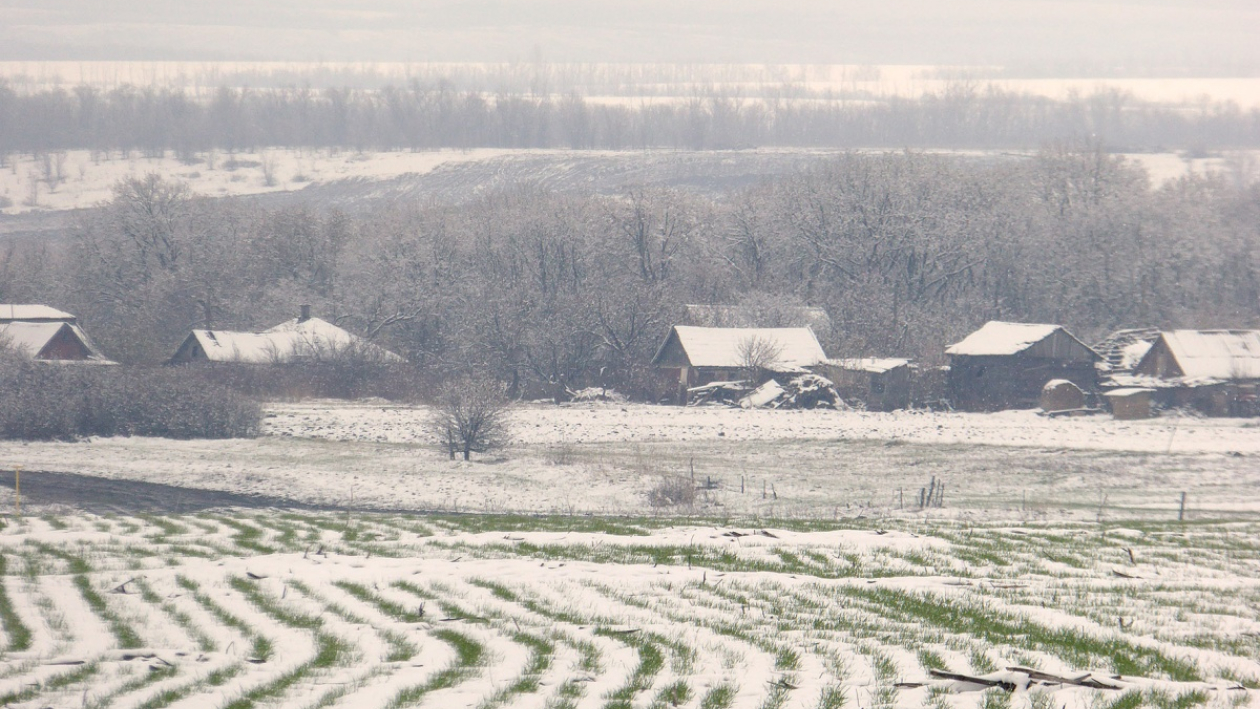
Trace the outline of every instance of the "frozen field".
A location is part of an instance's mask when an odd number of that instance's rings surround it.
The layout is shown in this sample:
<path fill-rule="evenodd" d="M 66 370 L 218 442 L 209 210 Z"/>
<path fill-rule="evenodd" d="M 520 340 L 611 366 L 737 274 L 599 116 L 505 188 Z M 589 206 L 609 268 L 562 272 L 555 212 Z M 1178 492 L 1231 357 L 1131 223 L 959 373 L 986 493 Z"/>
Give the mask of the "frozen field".
<path fill-rule="evenodd" d="M 756 527 L 700 526 L 632 518 L 427 516 L 229 510 L 195 515 L 141 516 L 48 515 L 5 519 L 0 535 L 0 705 L 15 707 L 243 708 L 258 707 L 697 708 L 1110 708 L 1255 707 L 1260 670 L 1260 550 L 1255 523 L 998 524 L 908 520 L 885 525 L 863 520 Z"/>
<path fill-rule="evenodd" d="M 354 207 L 355 201 L 376 199 L 463 200 L 485 190 L 526 182 L 550 189 L 620 193 L 627 185 L 645 184 L 719 191 L 794 172 L 841 151 L 826 149 L 774 149 L 731 151 L 614 151 L 493 149 L 377 152 L 277 149 L 230 154 L 219 152 L 197 153 L 191 163 L 181 161 L 171 152 L 159 158 L 75 150 L 42 155 L 9 155 L 0 169 L 0 215 L 35 215 L 94 207 L 113 198 L 112 187 L 121 180 L 153 173 L 187 184 L 194 194 L 209 197 L 267 195 Z M 1174 153 L 1125 154 L 1145 168 L 1156 184 L 1191 173 L 1228 170 L 1239 156 L 1219 155 L 1192 158 Z M 1020 152 L 941 151 L 978 159 L 1015 159 Z M 1242 151 L 1253 160 L 1260 151 Z"/>
<path fill-rule="evenodd" d="M 1044 419 L 1025 411 L 989 415 L 764 411 L 631 405 L 527 406 L 515 413 L 515 443 L 499 457 L 452 463 L 419 436 L 424 408 L 318 402 L 272 404 L 259 440 L 180 442 L 139 438 L 0 445 L 0 466 L 21 466 L 25 489 L 59 471 L 336 506 L 334 511 L 221 508 L 186 514 L 90 514 L 29 498 L 17 517 L 9 472 L 0 506 L 0 707 L 244 708 L 249 707 L 631 709 L 922 708 L 1112 709 L 1260 706 L 1260 464 L 1260 430 L 1250 421 L 1182 418 L 1126 423 L 1106 419 Z M 916 492 L 933 478 L 946 485 L 942 506 L 919 509 Z M 671 482 L 693 491 L 695 499 L 652 505 L 652 492 Z M 1182 491 L 1190 495 L 1186 522 L 1175 521 Z"/>
<path fill-rule="evenodd" d="M 701 515 L 733 519 L 878 517 L 916 515 L 918 492 L 936 478 L 946 486 L 943 506 L 930 514 L 955 518 L 1094 520 L 1112 518 L 1175 519 L 1182 492 L 1186 492 L 1190 518 L 1255 515 L 1260 509 L 1260 427 L 1248 420 L 1183 418 L 1122 422 L 1105 417 L 1047 419 L 1028 412 L 965 414 L 772 411 L 632 405 L 526 406 L 515 413 L 512 446 L 500 455 L 467 463 L 447 460 L 422 434 L 426 408 L 364 403 L 309 402 L 269 406 L 263 437 L 254 440 L 182 441 L 136 438 L 95 439 L 73 443 L 0 442 L 0 470 L 55 471 L 287 499 L 318 505 L 394 510 L 483 512 Z M 649 493 L 681 477 L 695 484 L 695 499 L 675 505 L 652 506 Z M 12 491 L 0 488 L 1 507 Z"/>

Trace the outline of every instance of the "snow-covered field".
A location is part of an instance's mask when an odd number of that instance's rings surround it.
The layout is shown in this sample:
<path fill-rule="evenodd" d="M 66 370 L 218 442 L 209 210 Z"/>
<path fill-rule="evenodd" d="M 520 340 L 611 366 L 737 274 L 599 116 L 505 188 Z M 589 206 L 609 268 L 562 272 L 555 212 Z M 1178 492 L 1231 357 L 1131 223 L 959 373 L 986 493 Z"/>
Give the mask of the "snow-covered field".
<path fill-rule="evenodd" d="M 385 179 L 404 174 L 424 174 L 442 165 L 488 160 L 514 151 L 488 149 L 409 152 L 358 153 L 350 151 L 278 149 L 228 154 L 219 152 L 199 153 L 190 165 L 169 152 L 162 157 L 144 157 L 137 152 L 123 158 L 116 151 L 107 155 L 78 150 L 34 156 L 10 156 L 0 175 L 0 205 L 8 204 L 0 212 L 9 214 L 89 208 L 112 198 L 113 186 L 121 180 L 153 173 L 188 184 L 195 194 L 212 197 L 250 195 L 299 190 L 309 185 L 354 179 Z"/>
<path fill-rule="evenodd" d="M 342 507 L 335 511 L 217 509 L 195 514 L 90 514 L 32 501 L 0 518 L 0 707 L 321 707 L 740 708 L 1087 708 L 1259 706 L 1260 670 L 1260 429 L 1253 421 L 1185 418 L 1122 423 L 1105 418 L 1045 419 L 1028 412 L 966 414 L 763 411 L 608 404 L 529 405 L 515 412 L 514 444 L 501 455 L 467 463 L 447 461 L 420 433 L 427 409 L 386 404 L 311 401 L 270 405 L 264 436 L 256 440 L 180 442 L 139 438 L 0 445 L 0 467 L 21 466 L 26 487 L 50 470 L 270 496 Z M 679 483 L 695 500 L 653 507 L 649 493 L 668 482 Z M 944 483 L 943 506 L 918 509 L 918 487 Z M 1180 492 L 1190 494 L 1186 521 L 1176 521 Z M 0 509 L 14 510 L 13 488 L 4 488 Z"/>
<path fill-rule="evenodd" d="M 695 526 L 641 519 L 550 518 L 223 511 L 164 517 L 65 515 L 6 519 L 0 535 L 0 649 L 0 705 L 16 707 L 423 707 L 644 708 L 1029 707 L 1256 707 L 1260 675 L 1260 550 L 1256 523 L 1005 525 L 915 520 L 884 526 L 865 520 L 761 527 Z"/>
<path fill-rule="evenodd" d="M 0 442 L 0 469 L 65 472 L 281 498 L 313 504 L 394 510 L 552 513 L 699 515 L 733 519 L 876 517 L 914 515 L 919 492 L 935 478 L 946 486 L 944 505 L 934 515 L 1015 519 L 1175 518 L 1183 491 L 1192 517 L 1260 513 L 1260 429 L 1253 420 L 1176 417 L 1124 423 L 1104 417 L 1046 419 L 1029 411 L 981 414 L 776 411 L 634 405 L 528 405 L 514 413 L 513 445 L 501 454 L 467 463 L 447 460 L 423 435 L 428 409 L 384 403 L 314 402 L 272 404 L 268 409 L 264 436 L 255 440 L 183 441 L 137 438 L 94 439 L 72 443 Z M 653 508 L 649 493 L 683 476 L 699 488 L 692 503 Z"/>
<path fill-rule="evenodd" d="M 75 150 L 36 155 L 8 155 L 0 169 L 0 215 L 26 215 L 94 207 L 112 198 L 114 186 L 121 180 L 153 173 L 187 184 L 196 195 L 222 197 L 297 192 L 309 187 L 343 186 L 362 197 L 364 184 L 428 175 L 441 168 L 451 169 L 450 184 L 420 185 L 441 195 L 453 191 L 468 197 L 481 188 L 520 178 L 559 188 L 600 188 L 598 169 L 625 172 L 624 179 L 632 183 L 651 180 L 659 162 L 701 160 L 710 171 L 715 163 L 739 157 L 749 164 L 744 168 L 755 178 L 758 170 L 792 172 L 778 164 L 795 156 L 800 165 L 811 159 L 825 159 L 840 151 L 773 149 L 726 152 L 519 150 L 498 149 L 374 152 L 274 148 L 231 155 L 220 152 L 197 153 L 189 164 L 168 151 L 162 158 Z M 1239 154 L 1190 158 L 1174 153 L 1144 153 L 1123 155 L 1144 167 L 1158 184 L 1191 173 L 1238 170 L 1230 165 L 1250 165 L 1260 151 L 1243 151 Z M 969 157 L 1012 156 L 1012 151 L 968 151 L 942 151 Z M 406 185 L 385 185 L 381 187 L 410 195 Z M 524 175 L 518 175 L 513 160 L 529 168 Z M 574 163 L 587 170 L 573 176 Z M 329 194 L 321 193 L 313 199 L 325 200 Z M 669 179 L 667 170 L 655 177 Z M 1241 179 L 1254 179 L 1255 175 L 1241 174 Z M 687 176 L 686 164 L 677 169 Z"/>

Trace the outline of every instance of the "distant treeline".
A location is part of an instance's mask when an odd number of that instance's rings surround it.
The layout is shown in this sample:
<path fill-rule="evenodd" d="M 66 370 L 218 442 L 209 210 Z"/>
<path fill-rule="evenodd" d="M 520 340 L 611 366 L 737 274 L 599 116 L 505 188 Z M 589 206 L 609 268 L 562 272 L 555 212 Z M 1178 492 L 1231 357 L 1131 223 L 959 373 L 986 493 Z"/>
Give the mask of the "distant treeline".
<path fill-rule="evenodd" d="M 1260 109 L 1245 111 L 1232 102 L 1172 107 L 1140 102 L 1120 91 L 1105 91 L 1062 101 L 963 83 L 919 98 L 837 99 L 802 98 L 789 87 L 753 98 L 717 89 L 699 89 L 688 98 L 592 100 L 574 93 L 564 96 L 463 91 L 446 82 L 381 89 L 219 89 L 206 98 L 177 89 L 121 87 L 106 92 L 87 86 L 24 93 L 0 84 L 0 157 L 11 152 L 35 153 L 74 149 L 160 154 L 169 150 L 191 159 L 200 150 L 245 151 L 263 147 L 299 147 L 365 150 L 423 150 L 443 148 L 728 149 L 764 146 L 863 148 L 1034 148 L 1052 140 L 1083 139 L 1119 149 L 1204 150 L 1260 147 Z"/>
<path fill-rule="evenodd" d="M 821 335 L 831 356 L 900 355 L 941 363 L 943 349 L 989 319 L 1061 323 L 1088 341 L 1119 327 L 1257 327 L 1260 317 L 1260 187 L 1218 175 L 1189 175 L 1154 189 L 1140 168 L 1097 150 L 1061 147 L 1024 160 L 984 161 L 917 153 L 847 154 L 811 170 L 712 198 L 680 191 L 635 189 L 618 196 L 554 193 L 526 186 L 483 195 L 462 204 L 368 203 L 354 217 L 305 205 L 268 210 L 253 203 L 194 198 L 184 186 L 153 175 L 121 182 L 107 207 L 87 213 L 67 242 L 21 241 L 0 250 L 0 302 L 41 302 L 76 313 L 107 356 L 128 363 L 156 363 L 168 358 L 192 327 L 258 330 L 294 317 L 299 303 L 313 303 L 315 313 L 405 355 L 421 374 L 476 369 L 517 384 L 517 392 L 544 392 L 599 383 L 649 398 L 658 384 L 648 364 L 685 303 L 745 304 L 772 319 L 799 304 L 823 306 L 834 327 Z"/>

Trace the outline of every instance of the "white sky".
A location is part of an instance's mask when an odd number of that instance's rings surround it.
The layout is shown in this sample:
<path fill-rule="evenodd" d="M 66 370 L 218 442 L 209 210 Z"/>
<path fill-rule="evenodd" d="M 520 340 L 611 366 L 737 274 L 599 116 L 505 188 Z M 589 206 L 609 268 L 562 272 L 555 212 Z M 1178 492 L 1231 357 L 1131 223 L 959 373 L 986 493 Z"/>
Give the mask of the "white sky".
<path fill-rule="evenodd" d="M 0 59 L 129 59 L 339 61 L 510 61 L 542 56 L 550 61 L 949 64 L 995 64 L 1066 70 L 1077 67 L 1130 71 L 1176 68 L 1253 73 L 1260 68 L 1260 4 L 1250 0 L 1126 0 L 1107 2 L 1080 0 L 786 0 L 771 3 L 764 0 L 379 0 L 222 0 L 212 3 L 153 0 L 0 0 Z"/>

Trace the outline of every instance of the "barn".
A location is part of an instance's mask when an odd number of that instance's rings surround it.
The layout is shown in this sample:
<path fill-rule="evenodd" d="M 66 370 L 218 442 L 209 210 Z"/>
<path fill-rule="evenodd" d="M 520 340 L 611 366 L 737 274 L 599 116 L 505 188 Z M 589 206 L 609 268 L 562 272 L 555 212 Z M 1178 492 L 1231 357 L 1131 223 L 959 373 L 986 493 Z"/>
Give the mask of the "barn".
<path fill-rule="evenodd" d="M 1192 407 L 1212 416 L 1260 416 L 1260 330 L 1174 330 L 1161 333 L 1133 370 L 1131 381 L 1156 388 L 1156 400 L 1163 405 Z"/>
<path fill-rule="evenodd" d="M 1068 380 L 1087 393 L 1096 391 L 1098 383 L 1095 365 L 1102 357 L 1059 325 L 991 321 L 961 341 L 948 347 L 945 351 L 949 358 L 948 390 L 951 403 L 956 409 L 970 411 L 989 411 L 1017 408 L 1036 408 L 1045 383 L 1057 379 Z"/>
<path fill-rule="evenodd" d="M 320 318 L 310 317 L 309 308 L 304 306 L 300 317 L 260 332 L 248 332 L 199 329 L 194 330 L 185 338 L 169 361 L 170 364 L 205 362 L 256 364 L 281 364 L 329 361 L 351 358 L 382 364 L 405 362 L 403 358 Z"/>
<path fill-rule="evenodd" d="M 651 362 L 678 384 L 678 403 L 686 403 L 686 389 L 718 381 L 731 381 L 745 378 L 751 366 L 773 371 L 799 371 L 824 360 L 826 356 L 813 331 L 808 327 L 776 328 L 721 328 L 677 325 L 673 326 Z"/>

